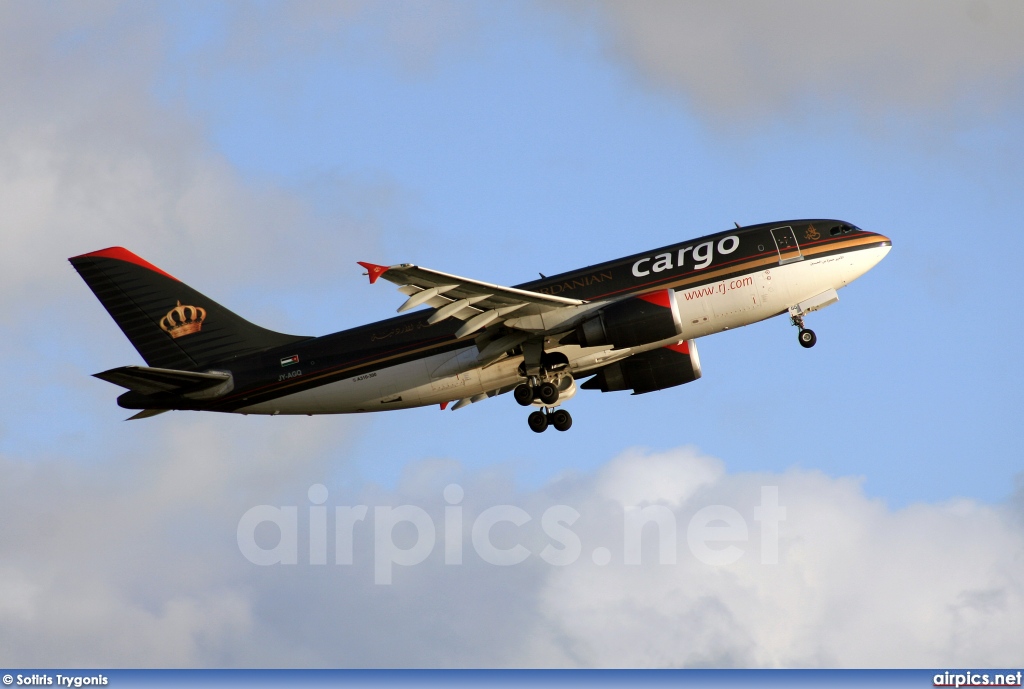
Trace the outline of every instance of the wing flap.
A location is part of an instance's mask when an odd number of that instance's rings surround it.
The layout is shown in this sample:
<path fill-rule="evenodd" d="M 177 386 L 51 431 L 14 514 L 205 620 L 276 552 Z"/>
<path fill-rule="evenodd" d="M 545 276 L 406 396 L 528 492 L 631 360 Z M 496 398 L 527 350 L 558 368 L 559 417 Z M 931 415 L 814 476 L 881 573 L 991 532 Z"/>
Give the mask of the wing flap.
<path fill-rule="evenodd" d="M 401 286 L 415 286 L 421 290 L 436 289 L 443 290 L 443 296 L 451 301 L 488 294 L 488 299 L 481 304 L 484 310 L 519 304 L 531 304 L 549 308 L 557 308 L 586 303 L 579 300 L 508 287 L 462 277 L 410 264 L 397 264 L 378 272 L 376 276 Z"/>
<path fill-rule="evenodd" d="M 367 270 L 372 283 L 381 278 L 399 285 L 399 291 L 409 297 L 399 309 L 400 312 L 425 304 L 437 310 L 429 319 L 430 324 L 453 318 L 467 322 L 458 332 L 458 337 L 468 335 L 513 312 L 516 318 L 536 316 L 556 310 L 586 304 L 584 301 L 492 284 L 425 268 L 411 264 L 398 264 L 389 266 L 360 262 Z"/>
<path fill-rule="evenodd" d="M 468 398 L 464 398 L 457 400 L 450 410 L 454 411 L 463 408 L 471 404 L 491 398 L 508 392 L 514 389 L 516 385 L 512 385 L 490 390 L 473 396 Z M 443 410 L 446 405 L 442 405 Z"/>
<path fill-rule="evenodd" d="M 425 303 L 429 306 L 435 308 L 439 308 L 451 303 L 451 299 L 438 295 L 436 295 L 429 298 Z M 411 285 L 403 285 L 398 288 L 399 292 L 411 297 L 416 294 L 424 291 L 422 288 Z"/>

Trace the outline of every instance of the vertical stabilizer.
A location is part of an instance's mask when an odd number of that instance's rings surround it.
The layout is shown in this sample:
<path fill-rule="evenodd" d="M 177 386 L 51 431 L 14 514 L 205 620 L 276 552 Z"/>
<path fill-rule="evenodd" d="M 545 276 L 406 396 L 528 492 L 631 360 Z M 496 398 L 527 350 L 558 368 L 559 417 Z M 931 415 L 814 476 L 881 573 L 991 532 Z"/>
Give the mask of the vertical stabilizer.
<path fill-rule="evenodd" d="M 122 247 L 113 247 L 68 259 L 146 362 L 153 367 L 187 370 L 194 370 L 241 355 L 285 345 L 309 338 L 274 332 L 252 324 L 159 268 Z"/>

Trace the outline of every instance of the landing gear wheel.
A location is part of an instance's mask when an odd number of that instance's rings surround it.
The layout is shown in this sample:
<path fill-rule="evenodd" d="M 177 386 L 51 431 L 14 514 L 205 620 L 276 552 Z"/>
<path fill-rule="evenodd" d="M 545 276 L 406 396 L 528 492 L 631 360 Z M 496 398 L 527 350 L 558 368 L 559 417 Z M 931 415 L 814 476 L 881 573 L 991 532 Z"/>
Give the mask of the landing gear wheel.
<path fill-rule="evenodd" d="M 556 403 L 560 395 L 560 393 L 557 386 L 550 382 L 545 382 L 540 385 L 537 391 L 540 401 L 546 405 L 552 405 Z"/>
<path fill-rule="evenodd" d="M 533 411 L 528 417 L 528 424 L 531 430 L 537 433 L 541 433 L 545 431 L 548 425 L 548 419 L 547 415 L 540 411 Z"/>
<path fill-rule="evenodd" d="M 798 334 L 798 337 L 800 345 L 805 348 L 810 348 L 814 346 L 816 342 L 816 335 L 811 329 L 801 329 Z"/>
<path fill-rule="evenodd" d="M 560 409 L 551 414 L 550 418 L 550 422 L 557 431 L 566 431 L 572 426 L 572 418 L 568 411 Z"/>
<path fill-rule="evenodd" d="M 516 402 L 522 406 L 528 406 L 532 404 L 534 397 L 534 389 L 525 383 L 519 385 L 514 389 L 513 394 Z"/>

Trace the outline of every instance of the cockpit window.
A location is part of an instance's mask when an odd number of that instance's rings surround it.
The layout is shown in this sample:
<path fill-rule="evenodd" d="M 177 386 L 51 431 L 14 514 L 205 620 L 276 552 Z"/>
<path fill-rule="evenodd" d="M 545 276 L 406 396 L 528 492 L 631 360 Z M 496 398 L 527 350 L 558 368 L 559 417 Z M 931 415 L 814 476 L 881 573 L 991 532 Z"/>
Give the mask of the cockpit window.
<path fill-rule="evenodd" d="M 854 232 L 864 232 L 860 228 L 846 223 L 832 227 L 829 231 L 831 236 L 838 236 L 842 234 L 848 234 Z"/>

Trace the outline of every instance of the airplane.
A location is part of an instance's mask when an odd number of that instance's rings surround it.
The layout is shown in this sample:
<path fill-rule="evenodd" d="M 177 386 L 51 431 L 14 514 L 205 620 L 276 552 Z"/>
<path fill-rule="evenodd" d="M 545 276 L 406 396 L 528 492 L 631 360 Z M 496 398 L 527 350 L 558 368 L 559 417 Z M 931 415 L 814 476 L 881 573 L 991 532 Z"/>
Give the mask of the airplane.
<path fill-rule="evenodd" d="M 360 261 L 372 286 L 380 279 L 396 284 L 406 298 L 397 317 L 319 337 L 288 335 L 254 325 L 123 247 L 112 247 L 68 259 L 148 365 L 125 365 L 94 376 L 127 389 L 116 401 L 123 408 L 140 411 L 129 419 L 147 418 L 173 409 L 275 415 L 360 413 L 436 405 L 456 409 L 509 392 L 519 405 L 534 408 L 527 421 L 531 431 L 569 430 L 573 418 L 562 406 L 581 389 L 644 394 L 692 382 L 702 376 L 696 339 L 786 314 L 804 348 L 815 346 L 816 334 L 805 326 L 805 316 L 838 301 L 838 291 L 882 261 L 891 248 L 891 239 L 843 221 L 814 218 L 744 226 L 576 270 L 505 287 L 409 264 L 383 265 Z"/>

